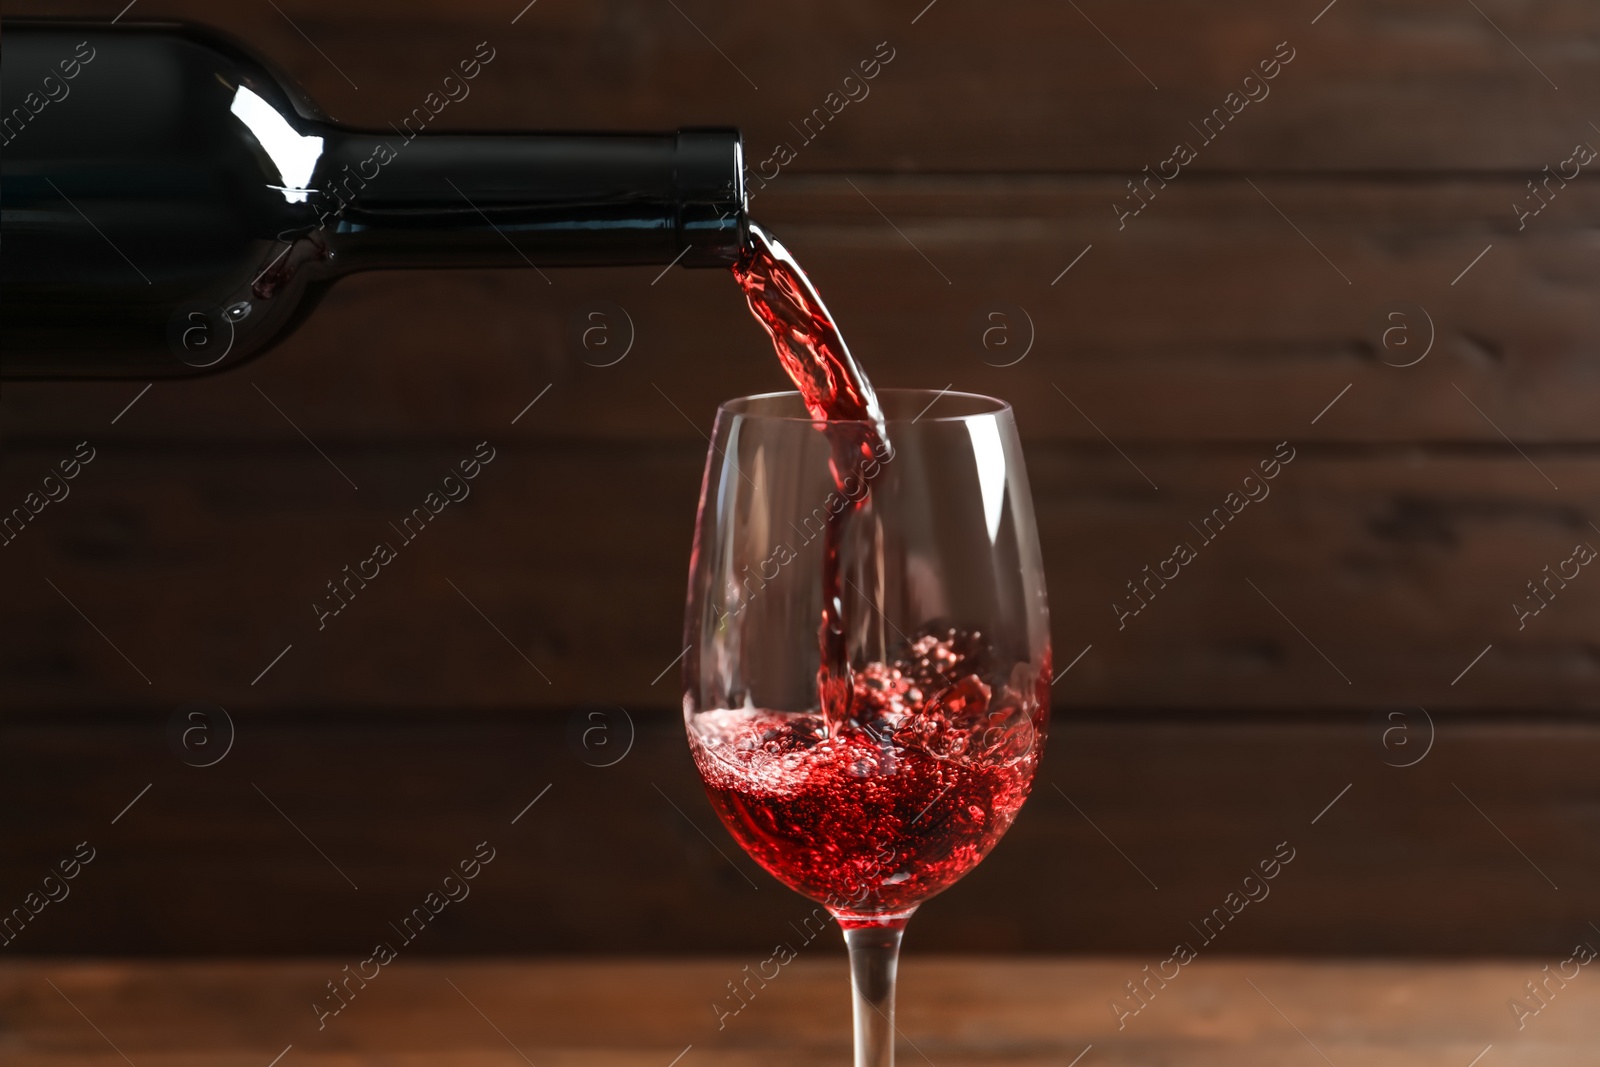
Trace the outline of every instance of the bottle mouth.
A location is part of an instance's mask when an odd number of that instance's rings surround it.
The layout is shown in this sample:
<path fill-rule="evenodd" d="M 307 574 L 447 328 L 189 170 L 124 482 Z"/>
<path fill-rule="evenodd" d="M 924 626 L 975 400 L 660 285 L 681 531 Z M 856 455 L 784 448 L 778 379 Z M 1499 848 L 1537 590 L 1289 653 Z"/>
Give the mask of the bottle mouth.
<path fill-rule="evenodd" d="M 677 238 L 684 250 L 679 261 L 685 267 L 731 267 L 741 254 L 748 239 L 747 203 L 741 133 L 736 127 L 682 128 L 677 133 L 674 175 L 675 194 L 678 205 Z"/>

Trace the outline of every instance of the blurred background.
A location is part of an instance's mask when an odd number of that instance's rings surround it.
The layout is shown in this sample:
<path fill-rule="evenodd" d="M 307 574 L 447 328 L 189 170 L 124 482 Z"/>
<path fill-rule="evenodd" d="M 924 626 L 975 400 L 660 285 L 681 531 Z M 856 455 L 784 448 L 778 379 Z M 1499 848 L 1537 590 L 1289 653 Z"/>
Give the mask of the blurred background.
<path fill-rule="evenodd" d="M 1600 196 L 1580 146 L 1600 146 L 1600 11 L 1584 0 L 1071 3 L 825 2 L 414 0 L 138 1 L 126 19 L 196 18 L 233 34 L 290 73 L 333 118 L 359 128 L 399 122 L 485 41 L 496 56 L 437 129 L 743 127 L 755 218 L 778 234 L 806 265 L 876 383 L 987 392 L 1016 406 L 1036 498 L 1053 610 L 1055 724 L 1033 799 L 990 860 L 916 917 L 914 951 L 1164 953 L 1284 842 L 1295 860 L 1217 944 L 1216 952 L 1564 958 L 1600 912 L 1600 575 L 1574 546 L 1600 546 Z M 191 382 L 6 383 L 0 504 L 8 510 L 85 441 L 95 456 L 60 500 L 0 549 L 0 907 L 12 908 L 83 841 L 96 858 L 8 947 L 14 954 L 360 955 L 483 841 L 496 851 L 467 904 L 447 909 L 411 951 L 429 954 L 667 954 L 762 951 L 812 907 L 755 868 L 717 823 L 692 770 L 677 704 L 683 597 L 706 432 L 722 398 L 786 387 L 768 346 L 724 271 L 385 272 L 346 279 L 289 341 L 243 369 Z M 495 455 L 470 490 L 321 627 L 312 604 L 484 440 Z M 113 17 L 121 0 L 10 0 L 6 13 Z M 1236 506 L 1246 475 L 1287 455 L 1267 497 Z M 1142 584 L 1183 541 L 1199 550 L 1165 585 Z"/>

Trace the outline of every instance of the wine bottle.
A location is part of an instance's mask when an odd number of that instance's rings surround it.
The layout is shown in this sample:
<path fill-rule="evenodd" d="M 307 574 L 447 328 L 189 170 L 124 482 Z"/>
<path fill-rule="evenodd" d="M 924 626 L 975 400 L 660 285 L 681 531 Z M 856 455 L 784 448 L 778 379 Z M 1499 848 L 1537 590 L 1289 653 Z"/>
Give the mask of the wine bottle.
<path fill-rule="evenodd" d="M 11 378 L 171 378 L 233 367 L 287 336 L 335 279 L 352 272 L 385 268 L 512 267 L 539 269 L 586 265 L 729 266 L 743 247 L 747 233 L 740 133 L 733 128 L 683 129 L 669 133 L 439 133 L 440 113 L 471 94 L 474 78 L 492 79 L 496 52 L 487 42 L 461 57 L 437 91 L 419 93 L 418 106 L 382 131 L 360 132 L 329 122 L 298 89 L 241 46 L 208 29 L 186 24 L 124 24 L 6 19 L 0 85 L 0 239 L 0 376 Z"/>

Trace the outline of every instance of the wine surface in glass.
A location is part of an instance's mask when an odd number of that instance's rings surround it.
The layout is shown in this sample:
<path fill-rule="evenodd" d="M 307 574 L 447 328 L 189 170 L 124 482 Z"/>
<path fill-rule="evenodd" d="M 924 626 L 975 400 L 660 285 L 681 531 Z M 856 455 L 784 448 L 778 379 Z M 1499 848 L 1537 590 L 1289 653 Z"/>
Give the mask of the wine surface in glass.
<path fill-rule="evenodd" d="M 716 808 L 743 848 L 779 880 L 846 917 L 902 916 L 970 871 L 1006 832 L 1028 794 L 1037 761 L 1040 702 L 1037 695 L 984 681 L 985 644 L 978 633 L 949 630 L 919 635 L 893 663 L 871 663 L 853 673 L 853 719 L 833 732 L 819 713 L 732 709 L 701 713 L 690 736 L 694 758 Z"/>

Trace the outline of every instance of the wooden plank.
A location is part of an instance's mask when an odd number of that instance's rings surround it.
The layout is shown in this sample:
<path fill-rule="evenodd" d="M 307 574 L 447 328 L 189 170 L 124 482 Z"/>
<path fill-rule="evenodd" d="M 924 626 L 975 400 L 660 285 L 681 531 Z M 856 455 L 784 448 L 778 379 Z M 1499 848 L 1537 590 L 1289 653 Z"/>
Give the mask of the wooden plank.
<path fill-rule="evenodd" d="M 693 1062 L 728 1067 L 838 1063 L 849 1057 L 843 961 L 796 959 L 722 1033 L 712 1029 L 703 1001 L 747 961 L 733 958 L 698 961 L 593 963 L 555 962 L 404 964 L 388 972 L 321 1035 L 298 1016 L 335 959 L 292 963 L 105 963 L 5 965 L 0 971 L 0 996 L 19 1021 L 10 1062 L 29 1067 L 122 1062 L 107 1045 L 110 1039 L 139 1064 L 261 1064 L 287 1042 L 296 1063 L 412 1065 L 445 1061 L 477 1067 L 527 1063 L 662 1065 L 692 1046 Z M 903 967 L 899 1017 L 903 1057 L 945 1063 L 1065 1064 L 1092 1044 L 1094 1062 L 1121 1065 L 1179 1061 L 1204 1067 L 1308 1064 L 1325 1062 L 1461 1067 L 1492 1043 L 1496 1056 L 1535 1066 L 1580 1063 L 1597 1036 L 1592 985 L 1576 981 L 1522 1034 L 1509 1033 L 1501 1000 L 1539 967 L 1534 961 L 1449 967 L 1418 963 L 1206 962 L 1162 994 L 1138 1032 L 1112 1030 L 1099 1002 L 1144 960 L 1037 961 L 910 957 Z M 67 1001 L 107 1033 L 102 1041 Z"/>
<path fill-rule="evenodd" d="M 739 124 L 747 131 L 752 169 L 778 172 L 768 161 L 780 143 L 796 153 L 784 174 L 855 168 L 934 171 L 1137 170 L 1160 163 L 1180 139 L 1198 146 L 1195 169 L 1508 169 L 1533 173 L 1566 157 L 1575 141 L 1593 136 L 1583 104 L 1600 89 L 1600 73 L 1585 45 L 1600 28 L 1600 14 L 1582 0 L 1471 6 L 1447 0 L 1344 0 L 1317 18 L 1323 4 L 1249 0 L 1225 5 L 1179 0 L 1133 6 L 1096 0 L 1076 6 L 1035 0 L 1007 5 L 1002 14 L 979 5 L 832 2 L 777 16 L 769 8 L 715 0 L 599 6 L 546 0 L 533 9 L 505 0 L 451 4 L 294 0 L 277 5 L 216 5 L 197 0 L 144 0 L 130 18 L 197 18 L 233 32 L 290 71 L 335 116 L 354 124 L 382 129 L 420 104 L 482 39 L 498 52 L 465 100 L 440 114 L 438 127 L 670 128 L 686 124 Z M 109 15 L 97 0 L 16 0 L 7 14 Z M 1196 129 L 1214 108 L 1242 109 L 1208 145 Z M 880 50 L 895 57 L 869 82 L 844 83 Z M 1276 54 L 1294 57 L 1271 81 L 1244 82 Z M 801 128 L 816 108 L 839 114 Z"/>
<path fill-rule="evenodd" d="M 357 707 L 569 707 L 588 701 L 657 707 L 675 702 L 685 578 L 702 462 L 701 447 L 503 446 L 459 502 L 406 541 L 396 527 L 475 448 L 467 440 L 406 451 L 345 448 L 321 456 L 304 441 L 276 451 L 103 448 L 62 502 L 50 504 L 0 554 L 6 588 L 8 707 L 20 710 L 168 706 L 202 694 L 246 709 L 312 704 Z M 1199 455 L 1179 449 L 1030 447 L 1029 464 L 1054 611 L 1056 662 L 1061 668 L 1094 645 L 1056 690 L 1066 706 L 1184 709 L 1406 707 L 1596 711 L 1594 636 L 1600 617 L 1589 571 L 1571 560 L 1577 543 L 1600 547 L 1600 466 L 1592 459 L 1444 451 L 1372 452 L 1299 444 L 1291 462 L 1226 524 L 1214 515 L 1276 449 L 1267 443 Z M 46 448 L 10 449 L 0 493 L 20 503 L 59 458 Z M 382 542 L 397 555 L 337 616 L 327 586 Z M 1188 565 L 1168 562 L 1181 542 L 1196 554 Z M 1578 573 L 1564 590 L 1545 567 Z"/>
<path fill-rule="evenodd" d="M 6 946 L 8 954 L 331 955 L 355 964 L 386 938 L 408 966 L 424 957 L 527 953 L 592 954 L 735 953 L 759 963 L 815 906 L 780 886 L 739 851 L 703 799 L 677 712 L 632 709 L 629 728 L 610 705 L 609 748 L 581 742 L 600 700 L 568 712 L 343 712 L 314 704 L 272 714 L 229 705 L 237 733 L 229 753 L 211 767 L 188 766 L 166 739 L 169 709 L 41 718 L 0 727 L 1 898 L 14 907 L 85 840 L 96 850 L 63 900 L 50 904 Z M 1155 964 L 1187 940 L 1203 961 L 1249 953 L 1531 955 L 1555 963 L 1592 930 L 1597 881 L 1594 760 L 1600 756 L 1600 727 L 1438 714 L 1431 747 L 1420 715 L 1406 719 L 1408 746 L 1385 715 L 1257 715 L 1184 723 L 1173 717 L 1068 712 L 1055 721 L 1033 795 L 1010 834 L 970 876 L 918 912 L 908 942 L 914 952 L 1135 953 Z M 395 929 L 481 842 L 494 857 L 434 923 Z M 1234 920 L 1196 929 L 1277 852 L 1292 857 Z M 813 928 L 806 954 L 839 951 Z"/>
<path fill-rule="evenodd" d="M 1295 432 L 1301 439 L 1399 442 L 1478 441 L 1506 447 L 1502 431 L 1524 445 L 1600 441 L 1592 400 L 1600 309 L 1593 297 L 1597 256 L 1582 220 L 1600 215 L 1600 187 L 1573 184 L 1520 234 L 1511 209 L 1520 181 L 1396 182 L 1196 180 L 1173 184 L 1119 232 L 1111 207 L 1123 185 L 1111 179 L 866 179 L 809 181 L 760 201 L 756 213 L 789 242 L 816 277 L 857 353 L 880 385 L 967 389 L 1011 399 L 1032 439 L 1102 442 L 1097 425 L 1117 441 L 1243 441 Z M 721 399 L 788 385 L 730 280 L 720 272 L 637 270 L 558 272 L 553 288 L 524 272 L 405 272 L 361 276 L 341 282 L 298 335 L 245 370 L 195 381 L 159 383 L 114 429 L 106 428 L 144 383 L 8 383 L 1 408 L 13 440 L 113 434 L 127 439 L 276 442 L 299 439 L 252 383 L 323 446 L 485 433 L 509 439 L 699 441 Z M 1326 419 L 1311 420 L 1349 385 L 1350 393 Z M 580 344 L 598 309 L 603 332 Z"/>
<path fill-rule="evenodd" d="M 16 1065 L 108 1064 L 116 1057 L 66 1003 L 68 997 L 140 1062 L 256 1062 L 273 1041 L 294 1039 L 294 1061 L 315 1064 L 510 1064 L 517 1061 L 661 1066 L 692 1044 L 695 1063 L 818 1065 L 848 1057 L 843 961 L 796 960 L 726 1030 L 707 1033 L 703 996 L 745 961 L 732 959 L 663 963 L 456 963 L 395 968 L 368 996 L 380 1002 L 315 1034 L 293 1015 L 331 963 L 94 963 L 90 965 L 11 965 L 0 971 L 3 995 L 25 1021 L 16 1037 Z M 1539 1034 L 1507 1036 L 1498 999 L 1525 978 L 1528 962 L 1448 967 L 1418 963 L 1205 963 L 1163 995 L 1165 1016 L 1152 1017 L 1141 1034 L 1111 1032 L 1098 1014 L 1099 1002 L 1139 960 L 1037 961 L 909 957 L 901 972 L 901 1056 L 917 1059 L 918 1050 L 938 1063 L 1064 1064 L 1092 1044 L 1096 1063 L 1131 1065 L 1180 1059 L 1187 1064 L 1313 1064 L 1320 1048 L 1332 1061 L 1460 1067 L 1493 1042 L 1498 1062 L 1534 1067 L 1574 1064 L 1595 1037 L 1594 992 L 1577 983 L 1538 1022 Z"/>

